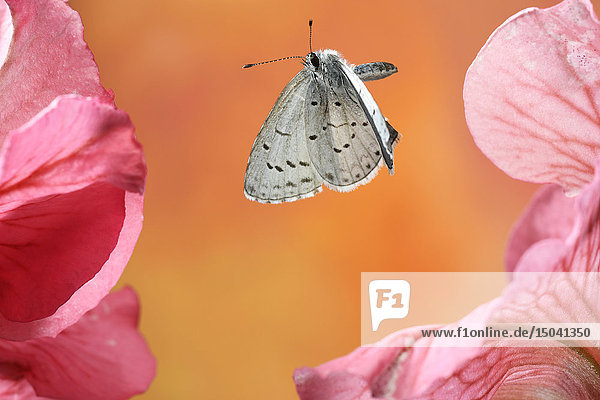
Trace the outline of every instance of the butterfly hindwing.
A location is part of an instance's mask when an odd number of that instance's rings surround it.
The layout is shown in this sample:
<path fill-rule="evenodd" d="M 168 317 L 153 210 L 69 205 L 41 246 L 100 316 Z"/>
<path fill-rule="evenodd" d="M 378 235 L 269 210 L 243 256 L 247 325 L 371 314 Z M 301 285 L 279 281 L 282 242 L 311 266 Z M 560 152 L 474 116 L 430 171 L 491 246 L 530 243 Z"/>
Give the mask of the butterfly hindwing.
<path fill-rule="evenodd" d="M 321 190 L 322 179 L 313 166 L 307 148 L 305 130 L 305 99 L 311 77 L 307 70 L 302 70 L 293 78 L 283 90 L 261 129 L 255 141 L 249 158 L 245 176 L 244 191 L 248 198 L 261 202 L 278 203 L 291 201 L 312 196 Z"/>
<path fill-rule="evenodd" d="M 310 82 L 306 100 L 307 140 L 309 153 L 317 171 L 329 187 L 342 191 L 352 190 L 361 184 L 366 183 L 375 176 L 381 161 L 382 155 L 380 147 L 368 118 L 361 106 L 356 92 L 352 87 L 346 75 L 336 65 L 330 64 L 328 68 L 328 74 L 323 77 L 317 76 Z"/>

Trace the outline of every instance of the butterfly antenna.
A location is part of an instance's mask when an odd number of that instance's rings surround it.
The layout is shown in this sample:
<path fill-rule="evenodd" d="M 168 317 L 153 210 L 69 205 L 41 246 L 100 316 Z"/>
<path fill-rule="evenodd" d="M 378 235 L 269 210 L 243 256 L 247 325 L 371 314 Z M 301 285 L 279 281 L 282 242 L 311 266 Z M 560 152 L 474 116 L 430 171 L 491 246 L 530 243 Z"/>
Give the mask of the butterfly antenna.
<path fill-rule="evenodd" d="M 303 56 L 287 56 L 289 57 L 285 57 L 256 63 L 248 64 L 243 65 L 242 68 L 248 68 L 259 65 L 270 63 L 274 62 L 288 59 L 301 58 L 306 58 Z"/>
<path fill-rule="evenodd" d="M 309 21 L 309 48 L 311 53 L 313 52 L 312 49 L 312 27 L 313 21 L 311 18 Z"/>

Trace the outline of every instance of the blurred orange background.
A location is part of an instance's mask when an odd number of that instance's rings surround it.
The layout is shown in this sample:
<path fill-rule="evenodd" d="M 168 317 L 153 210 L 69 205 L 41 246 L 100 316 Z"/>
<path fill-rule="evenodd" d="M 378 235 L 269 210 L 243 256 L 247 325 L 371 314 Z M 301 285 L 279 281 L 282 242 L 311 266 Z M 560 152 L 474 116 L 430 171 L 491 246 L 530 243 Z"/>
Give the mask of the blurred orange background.
<path fill-rule="evenodd" d="M 491 164 L 474 145 L 463 116 L 462 85 L 467 68 L 491 32 L 509 16 L 528 6 L 549 7 L 558 1 L 490 0 L 372 1 L 221 1 L 73 0 L 68 3 L 82 15 L 86 39 L 98 62 L 103 85 L 115 91 L 117 105 L 132 115 L 149 167 L 146 195 L 144 231 L 119 285 L 132 285 L 142 301 L 141 329 L 158 360 L 157 378 L 142 399 L 296 399 L 292 375 L 295 367 L 314 366 L 349 352 L 360 344 L 360 271 L 502 271 L 504 246 L 510 229 L 537 186 L 512 180 Z M 325 190 L 314 198 L 281 205 L 263 205 L 246 200 L 242 190 L 246 162 L 256 134 L 283 87 L 301 67 L 297 59 L 244 70 L 242 64 L 308 52 L 308 18 L 314 19 L 313 48 L 336 48 L 351 62 L 390 61 L 399 67 L 396 76 L 366 84 L 387 118 L 404 137 L 395 150 L 396 175 L 392 177 L 384 169 L 372 183 L 346 195 Z"/>

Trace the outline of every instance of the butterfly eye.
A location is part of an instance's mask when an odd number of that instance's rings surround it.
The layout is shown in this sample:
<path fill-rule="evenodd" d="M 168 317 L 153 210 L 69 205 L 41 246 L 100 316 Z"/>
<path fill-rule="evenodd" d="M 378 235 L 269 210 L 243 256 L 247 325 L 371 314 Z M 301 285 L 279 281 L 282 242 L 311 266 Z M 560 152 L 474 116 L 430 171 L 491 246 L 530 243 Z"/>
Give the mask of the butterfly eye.
<path fill-rule="evenodd" d="M 310 54 L 310 61 L 312 65 L 313 65 L 315 69 L 318 69 L 319 67 L 319 59 L 317 55 L 314 52 Z"/>

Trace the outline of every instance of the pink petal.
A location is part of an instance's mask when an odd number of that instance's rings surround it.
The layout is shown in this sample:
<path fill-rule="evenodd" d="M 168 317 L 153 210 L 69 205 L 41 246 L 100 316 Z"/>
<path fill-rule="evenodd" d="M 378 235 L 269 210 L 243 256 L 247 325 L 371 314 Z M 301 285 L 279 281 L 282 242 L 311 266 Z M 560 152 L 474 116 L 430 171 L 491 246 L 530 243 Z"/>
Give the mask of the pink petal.
<path fill-rule="evenodd" d="M 566 241 L 566 243 L 570 250 L 569 254 L 564 258 L 562 263 L 559 268 L 559 271 L 567 271 L 600 272 L 600 158 L 595 162 L 596 174 L 592 182 L 584 188 L 576 203 L 578 214 L 575 222 L 573 231 Z"/>
<path fill-rule="evenodd" d="M 584 187 L 581 193 L 575 200 L 575 204 L 577 212 L 572 231 L 564 242 L 565 248 L 565 255 L 555 267 L 546 269 L 547 271 L 576 272 L 600 272 L 600 158 L 595 162 L 596 174 L 591 183 Z M 519 266 L 518 269 L 524 271 L 523 266 Z"/>
<path fill-rule="evenodd" d="M 600 398 L 600 352 L 598 348 L 589 347 L 593 342 L 579 341 L 579 347 L 563 348 L 498 348 L 487 352 L 484 357 L 480 357 L 470 363 L 474 368 L 485 369 L 490 371 L 486 379 L 503 378 L 494 389 L 498 389 L 497 396 L 506 396 L 506 398 L 529 398 L 536 392 L 544 398 L 592 399 Z M 597 273 L 540 273 L 536 274 L 516 272 L 511 283 L 502 294 L 502 301 L 491 316 L 490 322 L 531 323 L 560 323 L 572 326 L 576 323 L 597 323 L 600 319 L 600 283 Z M 521 263 L 547 257 L 552 250 L 545 248 L 548 241 L 541 241 L 527 251 Z M 461 384 L 457 381 L 453 383 L 447 382 L 441 386 L 454 387 Z M 492 353 L 496 353 L 497 360 L 489 362 Z M 457 371 L 456 375 L 461 377 L 463 372 Z"/>
<path fill-rule="evenodd" d="M 315 368 L 302 368 L 295 371 L 294 378 L 300 400 L 374 400 L 379 398 L 394 399 L 408 399 L 416 398 L 432 385 L 437 383 L 443 377 L 451 380 L 453 371 L 479 354 L 480 348 L 429 348 L 425 347 L 411 348 L 416 333 L 424 326 L 394 333 L 377 345 L 385 347 L 371 347 L 359 348 L 348 355 L 334 360 Z M 482 377 L 483 371 L 476 370 L 473 379 L 478 380 Z M 449 399 L 463 399 L 454 392 L 457 397 L 445 397 Z M 419 339 L 429 341 L 431 339 Z"/>
<path fill-rule="evenodd" d="M 600 281 L 597 274 L 579 273 L 549 273 L 545 272 L 536 274 L 526 273 L 516 273 L 515 278 L 503 293 L 501 305 L 496 308 L 489 319 L 490 323 L 509 323 L 513 324 L 526 323 L 532 324 L 547 323 L 573 324 L 578 323 L 597 323 L 600 319 Z M 592 346 L 592 342 L 580 341 L 576 343 L 581 347 Z M 595 361 L 600 363 L 600 357 Z"/>
<path fill-rule="evenodd" d="M 525 271 L 600 272 L 600 159 L 596 161 L 596 174 L 591 182 L 582 189 L 579 197 L 567 198 L 557 186 L 550 186 L 543 188 L 537 193 L 525 212 L 515 226 L 507 248 L 506 262 L 508 271 Z"/>
<path fill-rule="evenodd" d="M 396 389 L 396 381 L 399 365 L 410 354 L 412 344 L 420 335 L 419 328 L 412 328 L 397 332 L 387 337 L 379 343 L 379 347 L 362 347 L 345 356 L 328 362 L 315 368 L 305 367 L 295 370 L 294 377 L 298 394 L 302 400 L 370 400 L 378 398 L 388 398 Z"/>
<path fill-rule="evenodd" d="M 0 151 L 0 256 L 3 260 L 0 276 L 0 337 L 22 340 L 41 335 L 54 335 L 77 319 L 108 293 L 120 275 L 132 252 L 141 228 L 143 193 L 145 177 L 145 166 L 141 149 L 133 134 L 133 126 L 125 113 L 95 99 L 66 96 L 55 99 L 51 106 L 21 128 L 10 132 Z"/>
<path fill-rule="evenodd" d="M 477 356 L 457 368 L 449 378 L 440 379 L 418 395 L 409 398 L 416 400 L 434 399 L 438 400 L 531 399 L 558 399 L 591 400 L 600 398 L 600 378 L 595 369 L 596 364 L 589 361 L 589 355 L 580 350 L 565 348 L 512 348 L 482 348 Z"/>
<path fill-rule="evenodd" d="M 1 69 L 6 60 L 8 53 L 12 40 L 14 31 L 14 27 L 12 22 L 12 18 L 8 6 L 4 1 L 0 0 L 0 69 Z"/>
<path fill-rule="evenodd" d="M 299 396 L 301 400 L 370 400 L 374 399 L 371 393 L 368 382 L 364 378 L 342 371 L 338 372 L 334 372 L 324 378 L 320 376 L 316 370 L 304 367 L 296 370 L 294 374 L 294 378 Z"/>
<path fill-rule="evenodd" d="M 415 346 L 397 366 L 394 397 L 398 399 L 418 398 L 432 388 L 439 386 L 439 382 L 452 382 L 457 372 L 463 369 L 464 365 L 468 365 L 481 354 L 482 347 L 453 347 L 453 340 L 420 337 Z M 468 384 L 462 388 L 454 390 L 450 386 L 443 389 L 452 392 L 452 396 L 438 398 L 457 399 L 463 399 L 478 398 L 484 394 L 488 388 L 485 378 L 486 371 L 476 368 L 460 373 L 460 379 Z M 463 325 L 483 324 L 496 309 L 501 301 L 497 299 L 480 306 L 458 322 L 439 328 L 448 329 Z M 422 329 L 429 329 L 433 327 L 419 327 L 414 329 L 420 333 Z M 394 344 L 386 338 L 381 341 Z M 481 346 L 484 340 L 480 340 Z"/>
<path fill-rule="evenodd" d="M 595 162 L 596 174 L 590 184 L 586 185 L 578 196 L 570 201 L 570 209 L 562 208 L 549 203 L 546 215 L 553 216 L 562 210 L 575 215 L 570 233 L 566 237 L 559 239 L 545 239 L 537 242 L 526 250 L 516 266 L 512 281 L 503 293 L 504 305 L 498 309 L 493 318 L 513 322 L 600 322 L 600 158 Z M 564 220 L 560 218 L 548 218 L 548 224 L 556 223 L 563 224 Z M 533 210 L 544 210 L 544 206 L 534 203 Z M 525 271 L 543 271 L 547 273 L 529 274 Z M 567 229 L 562 229 L 562 234 L 557 236 L 563 236 Z M 538 216 L 545 214 L 541 211 Z"/>
<path fill-rule="evenodd" d="M 51 315 L 84 283 L 92 279 L 108 259 L 118 240 L 125 215 L 123 190 L 104 183 L 98 183 L 77 191 L 37 199 L 13 209 L 3 212 L 0 221 L 0 264 L 0 310 L 5 318 L 20 322 L 27 322 Z"/>
<path fill-rule="evenodd" d="M 493 33 L 467 72 L 464 89 L 465 112 L 468 124 L 475 141 L 482 151 L 499 167 L 512 177 L 539 183 L 557 183 L 572 194 L 592 179 L 594 162 L 600 151 L 600 27 L 589 0 L 565 0 L 557 6 L 542 10 L 534 8 L 525 10 L 510 18 Z"/>
<path fill-rule="evenodd" d="M 85 96 L 97 96 L 107 102 L 112 102 L 112 95 L 100 86 L 98 70 L 92 54 L 83 39 L 83 28 L 79 15 L 62 0 L 6 0 L 12 14 L 12 23 L 14 27 L 14 37 L 7 57 L 1 68 L 0 85 L 0 143 L 8 132 L 19 127 L 48 105 L 55 97 L 65 94 L 77 94 Z M 0 17 L 0 58 L 8 37 L 4 28 L 7 17 L 3 12 Z"/>
<path fill-rule="evenodd" d="M 36 395 L 35 391 L 31 385 L 27 380 L 23 379 L 14 380 L 6 378 L 0 380 L 0 400 L 52 400 L 45 397 L 40 397 Z"/>
<path fill-rule="evenodd" d="M 526 250 L 512 272 L 549 272 L 558 271 L 563 259 L 568 255 L 568 250 L 564 243 L 564 241 L 559 239 L 546 239 L 535 243 Z"/>
<path fill-rule="evenodd" d="M 109 183 L 124 190 L 142 193 L 145 181 L 145 165 L 143 161 L 141 147 L 133 135 L 134 128 L 127 114 L 95 98 L 84 98 L 73 95 L 57 97 L 51 104 L 33 119 L 20 128 L 9 133 L 0 151 L 0 203 L 4 203 L 80 189 L 94 182 L 101 181 Z"/>
<path fill-rule="evenodd" d="M 505 260 L 506 270 L 510 272 L 514 270 L 519 260 L 525 251 L 535 243 L 547 239 L 560 239 L 564 241 L 572 231 L 576 212 L 574 199 L 567 197 L 559 186 L 549 185 L 540 189 L 535 195 L 525 211 L 514 226 L 507 245 Z"/>
<path fill-rule="evenodd" d="M 125 216 L 118 240 L 108 259 L 96 275 L 77 290 L 66 303 L 62 304 L 53 315 L 27 323 L 10 321 L 0 315 L 0 337 L 12 340 L 25 340 L 45 336 L 55 336 L 65 328 L 73 324 L 86 312 L 95 307 L 98 303 L 115 285 L 122 273 L 132 253 L 142 227 L 142 219 L 143 195 L 125 192 L 124 204 L 125 208 Z"/>
<path fill-rule="evenodd" d="M 155 374 L 155 362 L 143 338 L 137 331 L 139 305 L 135 294 L 131 289 L 127 288 L 109 295 L 94 309 L 86 314 L 75 324 L 69 327 L 54 338 L 41 338 L 20 342 L 0 341 L 0 365 L 11 366 L 15 372 L 12 376 L 16 382 L 27 381 L 35 390 L 39 396 L 66 399 L 127 399 L 136 394 L 146 391 Z"/>

